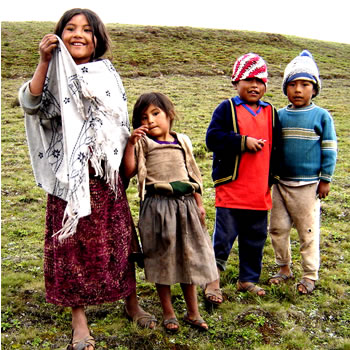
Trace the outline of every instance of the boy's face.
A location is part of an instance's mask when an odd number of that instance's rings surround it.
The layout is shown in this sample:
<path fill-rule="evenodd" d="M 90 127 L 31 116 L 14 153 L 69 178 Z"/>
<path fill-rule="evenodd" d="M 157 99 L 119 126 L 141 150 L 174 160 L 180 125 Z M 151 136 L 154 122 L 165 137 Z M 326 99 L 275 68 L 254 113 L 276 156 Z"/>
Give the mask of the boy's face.
<path fill-rule="evenodd" d="M 266 91 L 266 86 L 262 80 L 255 78 L 248 78 L 250 79 L 240 80 L 236 85 L 235 83 L 235 87 L 240 98 L 245 101 L 248 105 L 257 105 L 258 102 L 263 96 Z"/>
<path fill-rule="evenodd" d="M 301 108 L 309 106 L 311 102 L 313 96 L 316 92 L 313 84 L 311 81 L 303 80 L 295 80 L 287 84 L 287 95 L 289 100 L 292 104 L 293 108 Z"/>

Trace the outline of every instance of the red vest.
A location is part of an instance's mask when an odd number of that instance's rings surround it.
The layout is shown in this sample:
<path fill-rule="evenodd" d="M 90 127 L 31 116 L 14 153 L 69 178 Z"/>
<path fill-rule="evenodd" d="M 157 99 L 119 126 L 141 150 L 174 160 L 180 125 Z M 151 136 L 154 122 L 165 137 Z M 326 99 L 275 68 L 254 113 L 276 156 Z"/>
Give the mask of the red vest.
<path fill-rule="evenodd" d="M 236 106 L 238 124 L 240 134 L 259 139 L 267 140 L 262 150 L 257 152 L 244 152 L 241 157 L 239 168 L 239 174 L 237 179 L 228 183 L 216 187 L 216 207 L 220 207 L 240 209 L 263 210 L 267 210 L 271 209 L 272 205 L 270 190 L 268 183 L 269 175 L 270 158 L 272 146 L 272 130 L 271 105 L 260 109 L 259 113 L 255 116 L 242 105 Z"/>

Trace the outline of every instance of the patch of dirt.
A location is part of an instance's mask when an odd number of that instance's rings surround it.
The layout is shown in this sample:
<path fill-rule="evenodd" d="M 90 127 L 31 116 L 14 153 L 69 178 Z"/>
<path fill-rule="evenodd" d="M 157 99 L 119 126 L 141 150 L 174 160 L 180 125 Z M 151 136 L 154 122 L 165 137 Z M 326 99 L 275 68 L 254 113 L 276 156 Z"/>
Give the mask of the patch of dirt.
<path fill-rule="evenodd" d="M 236 319 L 237 323 L 243 326 L 248 326 L 257 327 L 257 329 L 262 336 L 265 344 L 270 344 L 277 335 L 281 333 L 281 328 L 279 320 L 272 314 L 264 310 L 257 308 L 253 308 L 255 309 L 250 309 L 239 314 Z"/>

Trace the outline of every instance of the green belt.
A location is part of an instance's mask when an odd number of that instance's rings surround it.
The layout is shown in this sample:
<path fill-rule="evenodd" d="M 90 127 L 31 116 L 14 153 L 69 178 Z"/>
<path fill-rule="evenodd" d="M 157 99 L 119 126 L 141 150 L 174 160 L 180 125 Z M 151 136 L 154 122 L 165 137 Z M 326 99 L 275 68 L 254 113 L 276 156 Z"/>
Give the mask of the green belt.
<path fill-rule="evenodd" d="M 173 181 L 175 182 L 165 183 L 158 183 L 146 186 L 146 195 L 150 195 L 157 194 L 169 196 L 181 196 L 194 193 L 195 192 L 199 190 L 199 185 L 195 183 L 178 181 Z"/>

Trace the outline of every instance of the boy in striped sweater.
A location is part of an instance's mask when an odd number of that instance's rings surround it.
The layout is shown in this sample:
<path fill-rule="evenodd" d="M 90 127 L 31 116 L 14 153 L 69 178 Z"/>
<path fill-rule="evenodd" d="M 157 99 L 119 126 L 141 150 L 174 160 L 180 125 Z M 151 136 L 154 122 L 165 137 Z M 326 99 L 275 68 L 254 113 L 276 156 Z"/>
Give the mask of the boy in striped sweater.
<path fill-rule="evenodd" d="M 318 68 L 311 54 L 305 50 L 288 64 L 285 70 L 283 80 L 283 91 L 291 104 L 277 112 L 282 126 L 282 163 L 279 183 L 274 186 L 272 194 L 273 205 L 269 231 L 275 253 L 276 262 L 279 267 L 279 272 L 270 279 L 270 284 L 280 284 L 293 277 L 291 266 L 290 231 L 293 223 L 299 235 L 301 260 L 303 275 L 297 287 L 300 294 L 309 294 L 314 290 L 320 263 L 319 251 L 320 221 L 320 199 L 326 198 L 329 193 L 331 179 L 335 168 L 337 149 L 336 135 L 332 117 L 328 111 L 315 105 L 311 100 L 320 93 L 321 85 Z"/>

